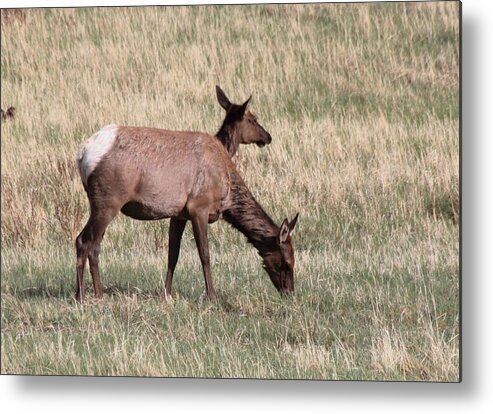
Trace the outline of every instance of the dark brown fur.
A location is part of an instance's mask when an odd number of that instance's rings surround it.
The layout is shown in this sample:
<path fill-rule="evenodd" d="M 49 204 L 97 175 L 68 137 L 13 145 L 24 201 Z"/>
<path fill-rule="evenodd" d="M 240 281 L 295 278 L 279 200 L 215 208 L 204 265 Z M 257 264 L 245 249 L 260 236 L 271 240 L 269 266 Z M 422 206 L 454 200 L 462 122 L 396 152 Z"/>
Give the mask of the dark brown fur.
<path fill-rule="evenodd" d="M 237 172 L 233 171 L 231 175 L 231 200 L 230 207 L 223 214 L 223 218 L 235 228 L 244 234 L 249 242 L 258 250 L 259 255 L 263 258 L 264 266 L 276 288 L 282 293 L 288 293 L 294 291 L 294 253 L 290 234 L 296 225 L 298 213 L 289 224 L 286 218 L 280 228 L 276 225 L 254 198 Z"/>

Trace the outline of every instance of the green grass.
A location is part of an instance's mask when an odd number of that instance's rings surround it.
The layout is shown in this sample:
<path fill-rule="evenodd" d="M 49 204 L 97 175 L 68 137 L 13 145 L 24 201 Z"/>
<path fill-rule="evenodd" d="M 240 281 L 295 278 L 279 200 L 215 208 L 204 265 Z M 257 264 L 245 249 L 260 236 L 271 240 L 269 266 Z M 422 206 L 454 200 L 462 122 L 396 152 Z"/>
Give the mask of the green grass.
<path fill-rule="evenodd" d="M 2 280 L 2 373 L 37 374 L 112 375 L 444 381 L 459 380 L 459 166 L 458 3 L 225 6 L 26 10 L 24 20 L 3 18 L 1 37 L 2 108 L 16 106 L 17 119 L 2 123 L 1 171 L 2 177 Z M 209 227 L 213 281 L 220 298 L 216 305 L 205 300 L 202 272 L 190 224 L 185 231 L 170 302 L 162 298 L 166 265 L 168 221 L 141 223 L 119 215 L 109 226 L 102 247 L 100 266 L 105 295 L 100 301 L 93 300 L 90 275 L 86 274 L 88 301 L 81 305 L 75 302 L 75 238 L 88 216 L 87 200 L 73 162 L 78 146 L 103 125 L 111 123 L 216 132 L 224 115 L 214 96 L 214 85 L 219 83 L 235 103 L 253 94 L 251 108 L 274 138 L 271 146 L 241 146 L 238 166 L 253 194 L 277 223 L 300 212 L 295 234 L 295 296 L 281 299 L 270 282 L 253 247 L 223 221 Z"/>

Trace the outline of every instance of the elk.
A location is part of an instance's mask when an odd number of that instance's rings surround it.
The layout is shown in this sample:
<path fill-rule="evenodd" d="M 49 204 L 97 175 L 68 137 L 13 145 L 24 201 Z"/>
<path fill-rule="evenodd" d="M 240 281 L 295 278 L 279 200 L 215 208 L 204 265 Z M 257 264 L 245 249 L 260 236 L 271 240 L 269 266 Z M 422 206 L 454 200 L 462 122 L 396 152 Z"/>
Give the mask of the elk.
<path fill-rule="evenodd" d="M 216 137 L 203 132 L 175 131 L 144 127 L 108 125 L 92 136 L 81 148 L 77 157 L 78 170 L 90 204 L 90 216 L 84 228 L 76 239 L 76 299 L 81 302 L 84 297 L 83 281 L 85 264 L 88 259 L 96 298 L 102 297 L 99 267 L 99 257 L 100 245 L 106 228 L 118 212 L 138 220 L 154 220 L 170 218 L 168 266 L 164 289 L 165 297 L 171 296 L 173 275 L 178 260 L 182 235 L 187 221 L 191 221 L 205 281 L 206 293 L 209 300 L 215 302 L 217 298 L 211 276 L 207 233 L 208 225 L 222 218 L 245 235 L 247 239 L 257 250 L 263 260 L 263 266 L 277 290 L 282 294 L 294 292 L 294 253 L 291 236 L 298 218 L 298 213 L 291 222 L 285 219 L 279 228 L 255 199 L 238 173 L 223 143 L 262 143 L 271 140 L 270 136 L 247 110 L 249 99 L 241 105 L 231 104 L 218 86 L 216 90 L 219 103 L 226 111 L 224 122 Z"/>
<path fill-rule="evenodd" d="M 4 121 L 15 118 L 15 114 L 16 110 L 15 107 L 10 106 L 5 112 L 4 110 L 0 108 L 0 118 L 3 122 Z"/>

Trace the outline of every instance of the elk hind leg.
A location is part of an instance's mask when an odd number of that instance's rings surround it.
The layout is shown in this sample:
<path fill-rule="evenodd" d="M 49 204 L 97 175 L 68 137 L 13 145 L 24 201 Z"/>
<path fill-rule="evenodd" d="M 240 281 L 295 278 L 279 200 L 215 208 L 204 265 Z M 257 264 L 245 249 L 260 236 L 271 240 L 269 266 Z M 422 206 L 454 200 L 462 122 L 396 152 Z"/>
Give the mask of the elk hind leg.
<path fill-rule="evenodd" d="M 76 254 L 77 258 L 76 263 L 76 300 L 80 302 L 83 300 L 85 295 L 83 282 L 85 266 L 88 256 L 89 249 L 90 245 L 90 236 L 91 218 L 90 216 L 89 220 L 82 231 L 76 239 Z"/>
<path fill-rule="evenodd" d="M 101 241 L 108 225 L 118 212 L 118 209 L 113 210 L 107 209 L 98 213 L 94 221 L 93 232 L 93 242 L 89 251 L 88 255 L 90 271 L 92 276 L 95 298 L 101 298 L 103 293 L 100 280 L 99 261 L 99 256 Z"/>
<path fill-rule="evenodd" d="M 104 210 L 102 211 L 91 211 L 91 215 L 86 225 L 81 233 L 77 238 L 76 242 L 77 256 L 77 282 L 76 299 L 81 302 L 84 297 L 84 286 L 83 284 L 84 270 L 86 259 L 89 259 L 89 265 L 93 283 L 95 296 L 99 299 L 102 295 L 99 268 L 99 258 L 100 244 L 104 233 L 108 225 L 116 214 L 118 210 Z"/>

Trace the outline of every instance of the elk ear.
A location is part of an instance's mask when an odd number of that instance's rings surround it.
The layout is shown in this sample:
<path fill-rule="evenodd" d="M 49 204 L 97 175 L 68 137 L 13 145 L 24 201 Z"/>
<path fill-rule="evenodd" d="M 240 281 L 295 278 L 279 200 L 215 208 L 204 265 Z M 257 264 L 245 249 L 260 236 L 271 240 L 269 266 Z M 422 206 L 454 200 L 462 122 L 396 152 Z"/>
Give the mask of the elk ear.
<path fill-rule="evenodd" d="M 231 109 L 232 104 L 227 97 L 221 88 L 217 85 L 216 86 L 216 91 L 217 99 L 220 105 L 225 111 L 229 111 L 230 107 Z"/>
<path fill-rule="evenodd" d="M 292 233 L 296 224 L 298 219 L 299 213 L 297 213 L 293 220 L 289 223 L 289 233 Z"/>
<path fill-rule="evenodd" d="M 290 233 L 290 231 L 289 224 L 287 219 L 284 219 L 284 220 L 280 228 L 279 236 L 278 236 L 280 244 L 286 242 L 287 238 Z"/>
<path fill-rule="evenodd" d="M 248 106 L 250 99 L 251 101 L 252 96 L 251 96 L 239 107 L 238 114 L 241 118 L 245 113 Z"/>

